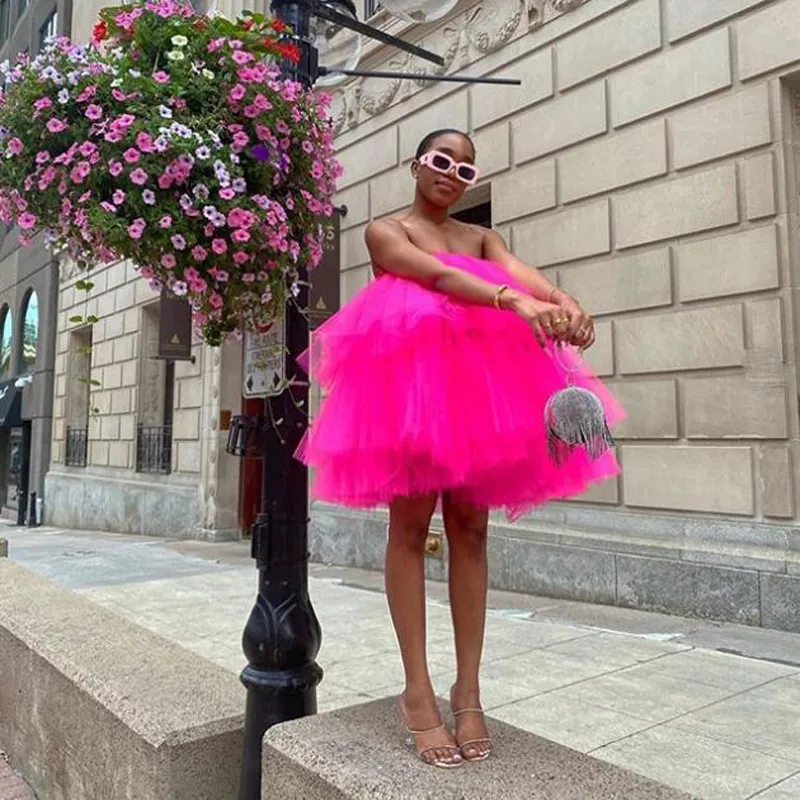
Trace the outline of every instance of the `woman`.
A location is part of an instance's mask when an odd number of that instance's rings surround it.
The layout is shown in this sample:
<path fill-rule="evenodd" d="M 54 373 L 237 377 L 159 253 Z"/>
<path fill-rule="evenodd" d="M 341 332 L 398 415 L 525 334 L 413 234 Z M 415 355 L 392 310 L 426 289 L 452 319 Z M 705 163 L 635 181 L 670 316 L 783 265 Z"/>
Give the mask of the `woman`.
<path fill-rule="evenodd" d="M 568 376 L 575 363 L 561 343 L 584 349 L 594 343 L 594 323 L 575 300 L 552 285 L 542 274 L 512 256 L 498 233 L 451 219 L 449 210 L 478 178 L 473 143 L 465 133 L 441 129 L 425 136 L 410 167 L 417 187 L 412 208 L 403 215 L 369 224 L 365 238 L 378 278 L 318 331 L 312 348 L 314 373 L 329 395 L 298 456 L 316 469 L 315 496 L 326 501 L 360 508 L 389 505 L 390 521 L 385 574 L 388 601 L 402 656 L 406 683 L 398 704 L 421 760 L 436 767 L 452 767 L 486 758 L 492 749 L 480 704 L 479 675 L 486 611 L 488 510 L 504 506 L 512 517 L 545 501 L 583 491 L 590 482 L 614 475 L 618 468 L 611 451 L 594 460 L 577 451 L 560 467 L 549 460 L 543 414 L 546 400 L 572 377 L 601 396 L 610 417 L 618 411 L 608 393 L 584 370 Z M 431 519 L 440 499 L 449 546 L 449 589 L 458 673 L 449 698 L 456 723 L 453 734 L 442 724 L 426 662 L 424 547 Z"/>

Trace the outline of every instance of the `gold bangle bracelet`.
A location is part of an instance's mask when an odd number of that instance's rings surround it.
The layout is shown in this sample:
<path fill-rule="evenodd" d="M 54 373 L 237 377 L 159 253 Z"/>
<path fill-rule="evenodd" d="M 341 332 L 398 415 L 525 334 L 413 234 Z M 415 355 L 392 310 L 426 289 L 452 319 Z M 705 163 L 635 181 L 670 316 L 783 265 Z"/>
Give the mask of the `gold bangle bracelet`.
<path fill-rule="evenodd" d="M 494 306 L 497 310 L 501 310 L 500 302 L 502 294 L 510 288 L 508 285 L 501 285 L 497 290 L 494 297 L 493 302 Z"/>

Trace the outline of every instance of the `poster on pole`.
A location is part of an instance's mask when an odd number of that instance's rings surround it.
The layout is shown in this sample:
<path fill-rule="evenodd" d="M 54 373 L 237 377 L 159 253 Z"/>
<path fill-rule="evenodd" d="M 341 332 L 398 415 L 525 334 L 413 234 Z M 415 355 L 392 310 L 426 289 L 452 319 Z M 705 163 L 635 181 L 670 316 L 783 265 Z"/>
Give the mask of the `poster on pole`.
<path fill-rule="evenodd" d="M 246 332 L 244 339 L 243 397 L 248 398 L 260 398 L 277 396 L 281 394 L 285 382 L 286 340 L 285 332 L 286 328 L 285 315 L 281 315 L 269 328 L 259 333 Z"/>
<path fill-rule="evenodd" d="M 324 230 L 323 257 L 318 267 L 309 274 L 311 284 L 308 313 L 309 325 L 313 331 L 340 309 L 340 263 L 341 259 L 340 214 L 337 209 L 331 218 L 318 219 Z"/>

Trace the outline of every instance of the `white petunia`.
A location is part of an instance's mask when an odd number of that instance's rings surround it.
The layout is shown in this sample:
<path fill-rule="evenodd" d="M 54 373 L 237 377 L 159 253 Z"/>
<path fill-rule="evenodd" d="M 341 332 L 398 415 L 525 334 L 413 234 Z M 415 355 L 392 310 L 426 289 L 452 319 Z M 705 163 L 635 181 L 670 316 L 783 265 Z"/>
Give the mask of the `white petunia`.
<path fill-rule="evenodd" d="M 181 51 L 169 51 L 166 55 L 169 60 L 177 62 L 177 61 L 181 61 L 185 59 L 185 54 Z"/>
<path fill-rule="evenodd" d="M 187 37 L 182 35 L 176 35 L 171 38 L 172 44 L 176 47 L 183 47 L 187 46 L 189 41 Z"/>
<path fill-rule="evenodd" d="M 209 80 L 213 80 L 215 77 L 215 73 L 208 69 L 203 69 L 202 74 L 205 78 Z"/>

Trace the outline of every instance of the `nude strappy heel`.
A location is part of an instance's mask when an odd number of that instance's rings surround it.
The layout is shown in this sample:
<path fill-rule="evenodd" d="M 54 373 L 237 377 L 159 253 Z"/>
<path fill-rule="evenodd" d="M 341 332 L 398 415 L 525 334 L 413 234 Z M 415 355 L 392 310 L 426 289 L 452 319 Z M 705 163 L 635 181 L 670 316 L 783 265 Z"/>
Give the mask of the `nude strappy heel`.
<path fill-rule="evenodd" d="M 466 741 L 459 743 L 460 752 L 465 761 L 470 762 L 479 762 L 485 760 L 491 755 L 493 747 L 493 743 L 491 739 L 486 737 Z M 457 721 L 459 716 L 467 714 L 475 714 L 484 715 L 483 708 L 467 708 L 456 710 L 453 705 L 452 698 L 453 694 L 451 689 L 451 708 L 453 716 Z M 469 756 L 464 749 L 471 748 L 474 752 L 479 745 L 489 745 L 485 751 L 477 751 L 477 755 Z"/>
<path fill-rule="evenodd" d="M 408 732 L 412 738 L 410 741 L 421 761 L 427 765 L 444 769 L 451 769 L 460 767 L 464 762 L 464 757 L 459 746 L 447 744 L 419 747 L 416 742 L 416 737 L 446 728 L 443 722 L 424 730 L 418 730 L 410 727 L 403 697 L 398 697 L 397 705 L 398 710 Z M 426 754 L 439 750 L 447 750 L 451 755 L 443 757 L 426 758 Z"/>

